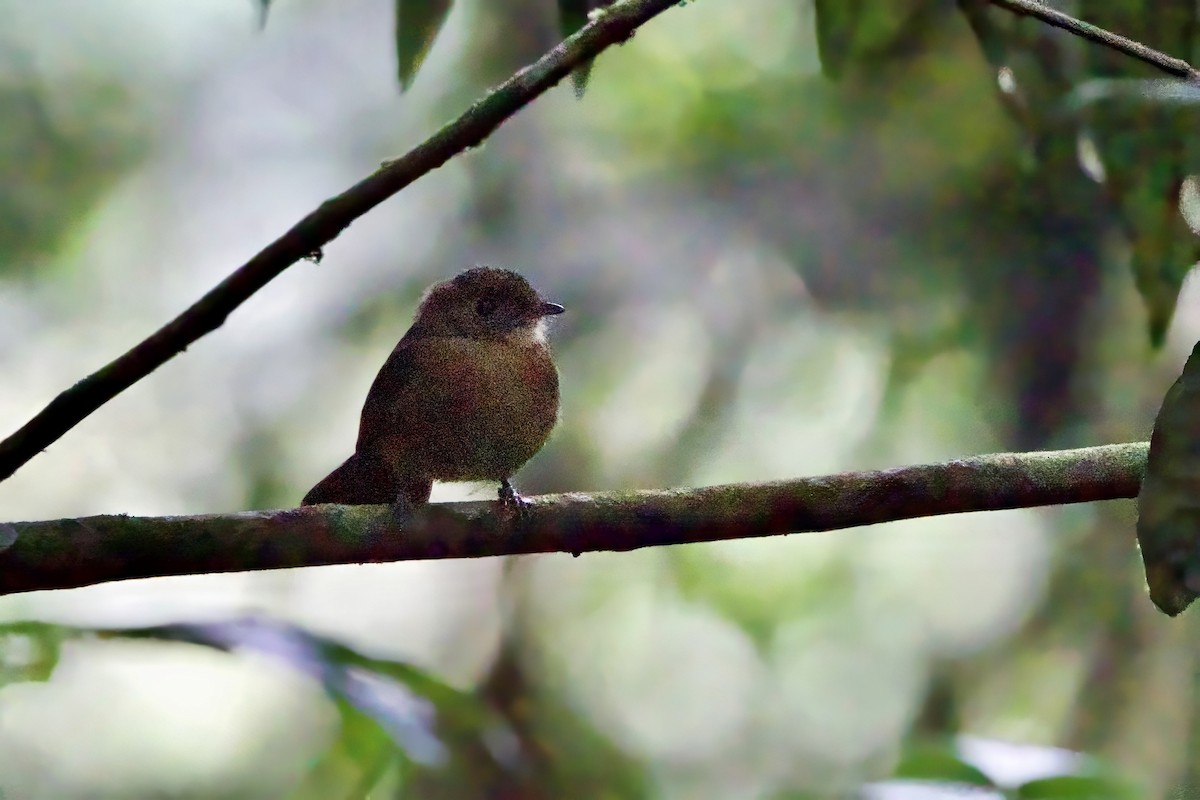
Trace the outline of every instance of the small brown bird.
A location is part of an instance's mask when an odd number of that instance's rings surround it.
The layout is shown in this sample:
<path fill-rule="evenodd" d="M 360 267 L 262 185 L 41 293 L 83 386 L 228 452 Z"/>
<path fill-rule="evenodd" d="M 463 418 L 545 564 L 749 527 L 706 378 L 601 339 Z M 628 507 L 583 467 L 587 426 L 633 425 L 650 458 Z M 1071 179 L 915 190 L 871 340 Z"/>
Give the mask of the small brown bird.
<path fill-rule="evenodd" d="M 545 335 L 545 316 L 563 313 L 563 306 L 545 301 L 519 273 L 482 265 L 427 289 L 412 325 L 397 344 L 371 386 L 363 408 L 355 453 L 307 493 L 302 505 L 327 503 L 360 504 L 392 503 L 402 514 L 428 501 L 433 481 L 499 481 L 501 502 L 523 509 L 526 503 L 511 486 L 510 477 L 542 447 L 558 419 L 558 376 Z"/>

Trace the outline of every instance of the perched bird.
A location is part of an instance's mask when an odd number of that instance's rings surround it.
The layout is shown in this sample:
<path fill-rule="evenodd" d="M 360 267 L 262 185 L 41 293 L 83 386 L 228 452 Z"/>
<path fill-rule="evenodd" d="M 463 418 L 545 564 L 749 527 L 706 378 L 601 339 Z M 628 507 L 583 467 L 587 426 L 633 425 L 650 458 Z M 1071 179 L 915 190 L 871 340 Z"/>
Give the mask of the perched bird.
<path fill-rule="evenodd" d="M 545 336 L 545 317 L 562 313 L 563 306 L 545 301 L 521 275 L 509 270 L 480 265 L 427 289 L 410 328 L 397 344 L 371 386 L 364 405 L 354 454 L 307 493 L 302 505 L 327 503 L 360 504 L 390 503 L 402 513 L 428 501 L 433 481 L 498 481 L 500 502 L 522 509 L 527 505 L 511 486 L 510 477 L 543 446 L 557 421 L 559 405 L 558 376 Z"/>

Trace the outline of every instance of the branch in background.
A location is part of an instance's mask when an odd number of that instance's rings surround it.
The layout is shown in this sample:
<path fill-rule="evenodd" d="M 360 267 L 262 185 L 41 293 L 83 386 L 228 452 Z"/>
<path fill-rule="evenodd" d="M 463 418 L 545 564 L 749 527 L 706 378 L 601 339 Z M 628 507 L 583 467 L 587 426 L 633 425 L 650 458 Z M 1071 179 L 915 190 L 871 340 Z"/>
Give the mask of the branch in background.
<path fill-rule="evenodd" d="M 293 263 L 313 255 L 359 217 L 459 153 L 479 145 L 508 118 L 608 47 L 626 41 L 639 27 L 674 4 L 679 0 L 620 0 L 531 66 L 519 71 L 438 132 L 400 158 L 391 161 L 343 193 L 328 200 L 275 240 L 168 324 L 112 362 L 62 392 L 48 406 L 0 444 L 0 481 L 5 479 L 97 409 L 202 337 L 222 325 L 229 314 Z"/>
<path fill-rule="evenodd" d="M 1111 48 L 1184 80 L 1200 83 L 1200 71 L 1192 67 L 1188 62 L 1153 49 L 1135 41 L 1077 19 L 1034 0 L 986 0 L 993 5 L 1023 16 L 1029 16 L 1093 42 Z"/>
<path fill-rule="evenodd" d="M 0 594 L 77 587 L 117 580 L 172 575 L 260 570 L 334 564 L 456 558 L 559 552 L 625 551 L 644 547 L 758 537 L 793 532 L 823 531 L 943 514 L 1056 505 L 1136 497 L 1145 468 L 1147 443 L 1130 443 L 1064 451 L 989 455 L 937 464 L 764 483 L 658 491 L 556 495 L 533 498 L 534 508 L 527 520 L 495 514 L 495 503 L 434 504 L 420 508 L 401 529 L 386 506 L 314 506 L 291 510 L 164 518 L 105 516 L 37 522 L 0 523 Z"/>

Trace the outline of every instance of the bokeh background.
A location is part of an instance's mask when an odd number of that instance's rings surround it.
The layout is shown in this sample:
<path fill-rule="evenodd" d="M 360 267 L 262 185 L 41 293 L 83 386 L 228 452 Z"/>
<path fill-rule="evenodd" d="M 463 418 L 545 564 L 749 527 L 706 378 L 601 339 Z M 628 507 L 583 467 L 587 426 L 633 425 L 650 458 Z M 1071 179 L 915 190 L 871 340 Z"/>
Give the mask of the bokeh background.
<path fill-rule="evenodd" d="M 1196 294 L 1185 289 L 1161 350 L 1148 345 L 1146 308 L 1133 284 L 1129 247 L 1073 137 L 1021 126 L 965 18 L 944 2 L 885 64 L 831 81 L 821 74 L 813 6 L 796 0 L 704 1 L 672 8 L 598 61 L 582 101 L 560 85 L 491 137 L 367 215 L 326 248 L 323 262 L 295 264 L 211 334 L 83 422 L 0 486 L 0 519 L 21 520 L 113 513 L 164 515 L 288 507 L 351 450 L 362 398 L 426 285 L 477 262 L 514 267 L 569 310 L 552 331 L 564 388 L 562 425 L 518 479 L 522 492 L 667 487 L 783 478 L 999 451 L 1146 439 L 1159 401 L 1200 333 Z M 1149 604 L 1135 547 L 1133 502 L 926 519 L 833 533 L 608 554 L 344 567 L 141 581 L 0 598 L 0 797 L 505 797 L 791 798 L 845 795 L 888 778 L 913 749 L 940 744 L 960 754 L 993 748 L 988 775 L 1011 783 L 1086 765 L 1118 775 L 1145 798 L 1200 784 L 1196 616 L 1168 621 Z M 541 0 L 457 4 L 408 93 L 396 85 L 391 3 L 381 0 L 277 0 L 262 31 L 250 1 L 0 0 L 0 429 L 15 429 L 59 391 L 135 344 L 316 206 L 421 139 L 560 38 L 555 8 Z M 241 619 L 248 615 L 337 641 L 366 658 L 413 666 L 458 700 L 435 704 L 430 730 L 459 729 L 453 770 L 426 765 L 365 715 L 357 719 L 289 659 L 79 630 Z M 1091 75 L 1088 46 L 1025 20 L 1013 29 L 1063 55 L 1055 80 Z M 494 487 L 437 486 L 434 500 L 491 497 Z M 1053 90 L 1042 60 L 1024 65 L 1032 92 Z"/>

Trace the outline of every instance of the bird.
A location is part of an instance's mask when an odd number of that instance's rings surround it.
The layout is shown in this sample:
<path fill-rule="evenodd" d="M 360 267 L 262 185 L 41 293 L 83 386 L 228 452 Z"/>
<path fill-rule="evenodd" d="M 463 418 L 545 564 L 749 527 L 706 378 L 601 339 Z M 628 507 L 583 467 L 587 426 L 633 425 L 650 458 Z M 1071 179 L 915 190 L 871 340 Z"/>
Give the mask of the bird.
<path fill-rule="evenodd" d="M 400 339 L 372 383 L 363 406 L 354 453 L 304 495 L 302 506 L 332 503 L 352 505 L 389 503 L 402 519 L 428 501 L 434 481 L 497 481 L 500 504 L 526 514 L 531 505 L 512 487 L 511 478 L 547 441 L 559 418 L 559 376 L 546 336 L 546 318 L 563 313 L 564 306 L 545 300 L 523 276 L 513 270 L 478 265 L 426 289 L 410 327 Z"/>

